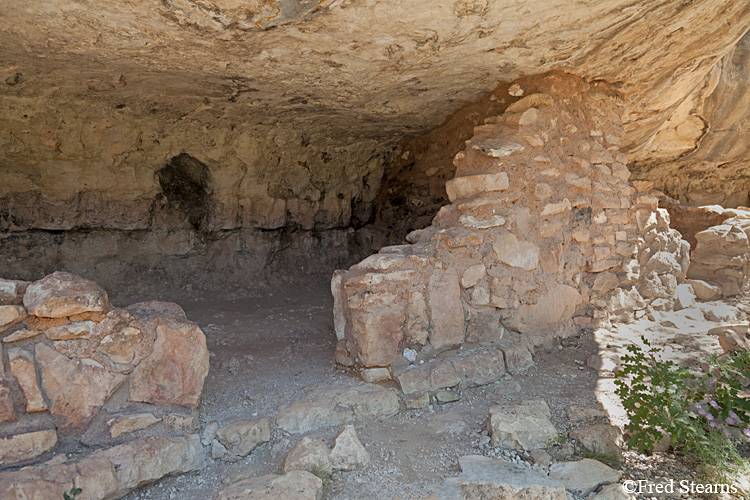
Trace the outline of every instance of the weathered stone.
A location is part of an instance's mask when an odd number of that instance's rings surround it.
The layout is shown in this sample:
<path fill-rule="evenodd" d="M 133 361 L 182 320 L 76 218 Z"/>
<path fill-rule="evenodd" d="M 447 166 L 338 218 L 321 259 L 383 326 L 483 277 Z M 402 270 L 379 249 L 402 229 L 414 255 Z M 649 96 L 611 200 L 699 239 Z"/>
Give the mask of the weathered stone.
<path fill-rule="evenodd" d="M 335 439 L 334 446 L 329 455 L 330 462 L 334 470 L 349 471 L 364 468 L 370 463 L 370 456 L 359 440 L 353 425 L 345 425 L 339 432 Z"/>
<path fill-rule="evenodd" d="M 227 461 L 234 462 L 248 455 L 258 446 L 270 440 L 270 430 L 268 418 L 244 420 L 235 420 L 221 427 L 217 430 L 216 437 L 220 443 L 224 446 L 228 453 L 220 458 Z"/>
<path fill-rule="evenodd" d="M 364 381 L 369 383 L 373 383 L 391 380 L 392 379 L 390 371 L 388 368 L 369 368 L 361 371 L 361 376 Z"/>
<path fill-rule="evenodd" d="M 24 330 L 18 330 L 7 336 L 2 339 L 3 343 L 10 343 L 28 339 L 39 335 L 43 333 L 42 331 Z"/>
<path fill-rule="evenodd" d="M 500 378 L 505 372 L 505 365 L 503 352 L 499 350 L 486 353 L 477 353 L 451 359 L 450 361 L 460 381 L 459 384 L 462 387 L 476 387 L 494 382 Z"/>
<path fill-rule="evenodd" d="M 150 413 L 141 413 L 137 414 L 125 415 L 109 419 L 107 424 L 111 438 L 116 438 L 121 435 L 145 428 L 160 422 L 162 419 Z"/>
<path fill-rule="evenodd" d="M 548 467 L 552 461 L 551 455 L 544 450 L 540 449 L 528 451 L 529 457 L 533 463 L 542 467 Z"/>
<path fill-rule="evenodd" d="M 561 284 L 550 286 L 548 291 L 540 296 L 535 304 L 524 304 L 520 306 L 516 314 L 508 320 L 509 326 L 522 333 L 550 327 L 571 319 L 577 306 L 582 300 L 580 293 L 573 287 Z"/>
<path fill-rule="evenodd" d="M 695 306 L 696 302 L 696 295 L 693 288 L 690 284 L 677 285 L 674 304 L 675 306 L 675 310 L 687 309 Z"/>
<path fill-rule="evenodd" d="M 540 215 L 543 216 L 547 216 L 560 214 L 571 210 L 572 206 L 570 201 L 567 197 L 563 201 L 556 203 L 552 203 L 546 204 L 543 210 Z"/>
<path fill-rule="evenodd" d="M 425 345 L 429 335 L 429 319 L 424 294 L 418 291 L 413 291 L 409 296 L 407 307 L 407 316 L 404 331 L 406 343 L 410 345 L 418 344 Z"/>
<path fill-rule="evenodd" d="M 11 280 L 0 279 L 0 304 L 12 304 L 15 300 L 17 296 L 18 292 L 18 286 L 16 282 Z"/>
<path fill-rule="evenodd" d="M 405 407 L 408 409 L 419 409 L 427 407 L 430 403 L 430 395 L 427 393 L 422 393 L 422 394 L 407 396 L 404 399 Z"/>
<path fill-rule="evenodd" d="M 90 359 L 79 359 L 71 360 L 43 344 L 36 344 L 36 359 L 40 367 L 42 385 L 50 403 L 50 413 L 63 419 L 60 429 L 80 429 L 87 425 L 113 392 L 126 380 L 124 375 L 108 373 L 101 365 Z"/>
<path fill-rule="evenodd" d="M 331 383 L 305 389 L 305 398 L 279 406 L 275 424 L 288 432 L 299 433 L 306 433 L 315 428 L 347 424 L 355 421 L 392 416 L 399 412 L 399 402 L 397 392 L 393 389 L 388 389 L 372 384 L 365 384 L 353 387 L 331 387 Z"/>
<path fill-rule="evenodd" d="M 540 500 L 566 500 L 565 488 L 562 483 L 532 470 L 525 466 L 502 460 L 498 460 L 487 457 L 470 455 L 459 458 L 459 465 L 462 471 L 461 476 L 446 479 L 443 485 L 436 490 L 438 499 L 478 499 L 511 500 L 529 499 Z"/>
<path fill-rule="evenodd" d="M 296 470 L 282 475 L 267 475 L 241 481 L 226 488 L 219 493 L 215 500 L 321 500 L 323 484 L 322 480 L 309 472 Z"/>
<path fill-rule="evenodd" d="M 545 448 L 550 441 L 556 439 L 558 434 L 551 422 L 549 408 L 544 400 L 531 400 L 495 406 L 490 408 L 491 446 L 499 446 L 507 448 L 522 448 L 526 450 Z"/>
<path fill-rule="evenodd" d="M 504 358 L 507 371 L 512 374 L 520 373 L 534 366 L 533 357 L 531 353 L 527 347 L 521 344 L 513 344 L 503 347 Z"/>
<path fill-rule="evenodd" d="M 484 192 L 504 191 L 508 189 L 509 185 L 508 175 L 504 172 L 499 173 L 475 175 L 456 177 L 448 181 L 445 186 L 448 197 L 451 201 L 467 198 L 476 194 Z"/>
<path fill-rule="evenodd" d="M 24 320 L 27 316 L 26 311 L 23 306 L 13 305 L 2 305 L 0 308 L 0 333 L 7 331 L 15 325 Z"/>
<path fill-rule="evenodd" d="M 437 390 L 433 396 L 432 401 L 438 404 L 445 404 L 455 402 L 460 400 L 460 395 L 457 391 L 453 390 Z"/>
<path fill-rule="evenodd" d="M 330 451 L 325 442 L 321 439 L 312 439 L 308 437 L 303 437 L 288 453 L 285 458 L 283 465 L 283 472 L 287 473 L 296 470 L 301 470 L 309 472 L 319 476 L 321 475 L 328 476 L 334 471 L 329 458 Z"/>
<path fill-rule="evenodd" d="M 457 274 L 453 269 L 443 271 L 435 270 L 429 280 L 429 298 L 428 302 L 431 315 L 429 341 L 435 350 L 440 351 L 460 345 L 465 340 L 465 327 L 463 309 L 460 299 L 460 288 Z"/>
<path fill-rule="evenodd" d="M 691 260 L 715 267 L 742 267 L 747 261 L 747 255 L 750 250 L 748 243 L 748 238 L 744 231 L 736 225 L 728 224 L 723 224 L 709 228 L 695 234 L 697 244 L 691 255 Z"/>
<path fill-rule="evenodd" d="M 494 215 L 488 218 L 480 219 L 471 215 L 465 214 L 460 217 L 459 222 L 466 227 L 478 229 L 488 229 L 502 226 L 506 223 L 506 219 L 503 217 L 498 215 Z"/>
<path fill-rule="evenodd" d="M 5 466 L 35 458 L 51 450 L 57 443 L 57 433 L 53 430 L 42 430 L 40 431 L 18 434 L 0 439 L 0 465 Z"/>
<path fill-rule="evenodd" d="M 486 276 L 486 269 L 484 264 L 481 263 L 471 266 L 465 270 L 461 278 L 461 286 L 464 288 L 470 288 L 474 286 L 482 279 Z"/>
<path fill-rule="evenodd" d="M 527 270 L 533 270 L 537 268 L 539 257 L 539 248 L 530 241 L 520 240 L 512 233 L 504 233 L 495 237 L 493 244 L 493 250 L 497 259 L 510 266 L 521 268 Z"/>
<path fill-rule="evenodd" d="M 591 498 L 591 500 L 635 500 L 636 498 L 635 494 L 627 492 L 622 484 L 612 484 L 603 487 L 600 492 Z"/>
<path fill-rule="evenodd" d="M 571 431 L 570 437 L 577 441 L 585 448 L 591 452 L 596 453 L 608 454 L 614 457 L 619 457 L 621 454 L 621 448 L 623 444 L 623 437 L 620 429 L 612 425 L 596 425 Z"/>
<path fill-rule="evenodd" d="M 607 412 L 605 410 L 594 407 L 583 407 L 575 405 L 570 405 L 565 407 L 565 411 L 567 416 L 570 421 L 575 422 L 596 418 L 604 418 L 608 416 Z"/>
<path fill-rule="evenodd" d="M 92 321 L 85 321 L 83 322 L 75 322 L 67 325 L 50 328 L 45 333 L 46 337 L 51 340 L 62 340 L 85 339 L 89 338 L 93 329 L 96 324 Z"/>
<path fill-rule="evenodd" d="M 187 317 L 182 307 L 175 303 L 153 300 L 131 304 L 124 309 L 136 317 L 147 318 L 158 316 L 171 318 L 178 321 L 187 321 Z"/>
<path fill-rule="evenodd" d="M 399 303 L 397 295 L 390 293 L 370 293 L 366 302 L 355 308 L 350 308 L 351 329 L 356 333 L 359 361 L 366 367 L 382 367 L 391 365 L 398 354 L 399 348 L 403 338 L 403 330 L 406 319 L 404 305 Z"/>
<path fill-rule="evenodd" d="M 64 317 L 91 311 L 96 312 L 105 312 L 108 308 L 107 293 L 92 281 L 84 279 L 74 274 L 59 271 L 29 285 L 24 296 L 24 305 L 30 315 L 52 318 Z"/>
<path fill-rule="evenodd" d="M 620 283 L 620 281 L 616 274 L 606 271 L 598 274 L 592 286 L 592 290 L 599 293 L 606 293 L 618 287 Z"/>
<path fill-rule="evenodd" d="M 0 422 L 11 422 L 16 420 L 11 392 L 4 379 L 0 376 Z M 2 354 L 0 351 L 0 357 Z"/>
<path fill-rule="evenodd" d="M 692 280 L 690 279 L 685 282 L 692 286 L 698 300 L 703 301 L 712 301 L 720 299 L 722 294 L 721 291 L 721 287 L 714 285 L 702 280 Z"/>
<path fill-rule="evenodd" d="M 39 331 L 44 331 L 50 328 L 66 325 L 71 323 L 68 317 L 52 318 L 45 318 L 32 316 L 27 319 L 26 323 L 26 327 L 28 330 Z"/>
<path fill-rule="evenodd" d="M 334 328 L 338 341 L 345 339 L 346 325 L 346 314 L 344 305 L 346 300 L 346 296 L 343 285 L 343 281 L 345 272 L 340 270 L 335 270 L 332 276 L 331 285 L 331 292 L 334 299 L 333 312 L 334 324 Z"/>
<path fill-rule="evenodd" d="M 9 349 L 8 354 L 11 373 L 18 383 L 24 395 L 26 402 L 26 411 L 30 413 L 33 412 L 46 411 L 48 407 L 41 390 L 37 378 L 35 365 L 33 356 L 28 351 L 21 349 Z"/>
<path fill-rule="evenodd" d="M 564 462 L 553 464 L 550 468 L 550 472 L 549 476 L 560 481 L 565 485 L 565 489 L 576 495 L 582 496 L 586 496 L 597 488 L 602 485 L 615 483 L 621 478 L 622 473 L 611 468 L 595 460 L 589 459 L 572 462 Z"/>
<path fill-rule="evenodd" d="M 134 369 L 130 378 L 130 400 L 160 405 L 175 404 L 195 408 L 199 403 L 204 381 L 209 369 L 209 355 L 204 334 L 196 324 L 176 321 L 170 318 L 158 318 L 156 329 L 156 340 L 151 354 L 147 357 Z"/>
<path fill-rule="evenodd" d="M 101 339 L 96 351 L 107 357 L 112 363 L 126 365 L 130 365 L 134 360 L 139 346 L 143 339 L 143 335 L 142 331 L 136 328 L 128 326 L 114 333 L 108 335 Z"/>

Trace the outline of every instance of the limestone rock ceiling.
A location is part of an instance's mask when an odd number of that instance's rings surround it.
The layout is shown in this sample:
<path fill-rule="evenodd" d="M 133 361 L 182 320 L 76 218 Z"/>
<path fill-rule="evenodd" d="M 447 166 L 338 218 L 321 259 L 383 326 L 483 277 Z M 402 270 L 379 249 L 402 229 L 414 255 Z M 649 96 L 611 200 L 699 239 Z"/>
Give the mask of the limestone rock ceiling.
<path fill-rule="evenodd" d="M 390 146 L 405 136 L 433 128 L 466 102 L 479 99 L 499 81 L 555 69 L 568 69 L 589 78 L 616 81 L 630 98 L 625 124 L 629 144 L 642 145 L 691 92 L 703 84 L 710 71 L 750 27 L 750 4 L 743 0 L 575 0 L 500 1 L 482 0 L 245 0 L 123 0 L 115 3 L 89 0 L 40 0 L 32 2 L 0 1 L 0 73 L 4 115 L 14 114 L 12 103 L 44 97 L 61 102 L 77 100 L 133 108 L 132 121 L 149 112 L 167 120 L 199 117 L 204 120 L 241 120 L 267 124 L 287 117 L 314 126 L 347 131 L 340 142 L 375 137 Z M 6 130 L 2 141 L 11 142 Z"/>

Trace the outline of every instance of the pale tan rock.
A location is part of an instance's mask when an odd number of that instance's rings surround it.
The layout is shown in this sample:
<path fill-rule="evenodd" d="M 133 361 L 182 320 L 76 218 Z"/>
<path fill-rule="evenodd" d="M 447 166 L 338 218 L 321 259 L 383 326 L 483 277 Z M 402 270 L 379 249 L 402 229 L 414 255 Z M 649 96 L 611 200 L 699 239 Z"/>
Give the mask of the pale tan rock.
<path fill-rule="evenodd" d="M 479 193 L 486 192 L 503 191 L 508 189 L 509 185 L 508 174 L 503 172 L 492 174 L 485 174 L 456 177 L 450 180 L 446 184 L 446 189 L 449 199 L 452 201 L 464 199 Z"/>
<path fill-rule="evenodd" d="M 64 317 L 87 312 L 105 312 L 108 308 L 108 301 L 106 292 L 95 283 L 70 273 L 59 271 L 29 285 L 24 296 L 24 304 L 30 315 L 51 318 Z"/>
<path fill-rule="evenodd" d="M 163 420 L 150 413 L 140 413 L 138 414 L 124 415 L 107 420 L 107 425 L 109 429 L 110 436 L 113 438 L 117 438 L 121 435 L 148 427 Z"/>
<path fill-rule="evenodd" d="M 505 217 L 498 215 L 494 215 L 488 218 L 482 219 L 466 214 L 460 217 L 459 222 L 466 227 L 478 229 L 488 229 L 503 226 L 506 222 Z"/>
<path fill-rule="evenodd" d="M 345 425 L 339 432 L 335 439 L 334 446 L 329 455 L 331 465 L 334 470 L 349 471 L 364 468 L 370 463 L 370 455 L 362 445 L 359 440 L 353 425 Z"/>
<path fill-rule="evenodd" d="M 36 359 L 39 364 L 43 388 L 50 402 L 50 412 L 64 420 L 59 429 L 81 429 L 87 425 L 113 392 L 126 380 L 125 376 L 108 372 L 100 365 L 92 360 L 84 359 L 71 360 L 43 344 L 36 344 Z"/>
<path fill-rule="evenodd" d="M 187 317 L 182 307 L 175 303 L 155 300 L 150 300 L 133 304 L 126 307 L 125 310 L 137 317 L 144 318 L 148 318 L 158 316 L 171 318 L 180 321 L 187 321 Z"/>
<path fill-rule="evenodd" d="M 594 407 L 583 407 L 575 405 L 569 405 L 564 409 L 569 420 L 573 422 L 578 422 L 584 420 L 596 418 L 606 418 L 608 415 L 605 410 Z"/>
<path fill-rule="evenodd" d="M 527 270 L 537 269 L 539 257 L 539 248 L 531 242 L 518 239 L 514 233 L 505 233 L 495 237 L 493 244 L 493 250 L 497 259 L 506 264 L 513 267 L 518 267 Z"/>
<path fill-rule="evenodd" d="M 133 363 L 138 348 L 144 337 L 142 331 L 134 327 L 128 326 L 101 339 L 97 348 L 97 352 L 101 353 L 107 357 L 114 363 L 127 365 Z"/>
<path fill-rule="evenodd" d="M 11 280 L 0 279 L 0 304 L 12 304 L 16 298 L 18 293 L 18 286 L 16 282 Z"/>
<path fill-rule="evenodd" d="M 399 412 L 399 399 L 396 390 L 384 388 L 374 384 L 367 384 L 351 387 L 340 387 L 323 384 L 305 389 L 303 397 L 290 403 L 279 406 L 276 421 L 276 425 L 288 432 L 299 433 L 306 433 L 313 429 L 322 427 L 344 425 L 355 421 L 386 417 L 394 415 Z"/>
<path fill-rule="evenodd" d="M 567 285 L 558 284 L 552 286 L 547 292 L 540 296 L 536 304 L 522 304 L 517 313 L 510 321 L 511 327 L 521 332 L 530 331 L 557 324 L 572 318 L 576 307 L 582 300 L 579 292 L 574 288 Z"/>
<path fill-rule="evenodd" d="M 471 266 L 466 269 L 462 275 L 461 280 L 461 286 L 464 288 L 470 288 L 474 286 L 482 279 L 486 276 L 486 267 L 481 263 Z"/>
<path fill-rule="evenodd" d="M 217 430 L 216 437 L 227 452 L 220 457 L 213 458 L 221 458 L 227 461 L 234 462 L 248 455 L 258 446 L 270 440 L 270 430 L 268 418 L 260 418 L 262 419 L 242 420 L 235 420 L 221 427 Z"/>
<path fill-rule="evenodd" d="M 53 430 L 41 430 L 22 434 L 18 434 L 3 438 L 0 438 L 0 464 L 6 466 L 35 458 L 51 450 L 57 443 L 57 433 Z"/>
<path fill-rule="evenodd" d="M 27 315 L 23 306 L 13 305 L 0 305 L 0 334 L 8 330 L 25 319 Z"/>
<path fill-rule="evenodd" d="M 391 380 L 392 378 L 389 368 L 370 368 L 362 370 L 361 376 L 364 381 L 369 383 L 373 383 Z"/>
<path fill-rule="evenodd" d="M 620 480 L 622 473 L 611 468 L 595 460 L 589 459 L 584 459 L 579 461 L 555 463 L 551 466 L 549 476 L 562 482 L 567 490 L 579 496 L 586 496 L 600 486 L 614 483 Z"/>
<path fill-rule="evenodd" d="M 4 379 L 0 378 L 0 422 L 12 422 L 16 420 L 13 402 L 10 389 Z"/>
<path fill-rule="evenodd" d="M 135 488 L 154 482 L 163 477 L 199 470 L 205 466 L 202 447 L 196 435 L 181 437 L 154 437 L 137 440 L 86 455 L 73 461 L 50 461 L 39 466 L 0 473 L 0 498 L 5 499 L 25 498 L 42 500 L 62 498 L 63 493 L 67 493 L 73 484 L 86 492 L 79 497 L 85 499 L 113 500 L 124 497 Z"/>
<path fill-rule="evenodd" d="M 158 318 L 157 335 L 151 354 L 140 362 L 130 376 L 130 400 L 160 405 L 175 404 L 194 408 L 198 405 L 209 366 L 209 355 L 204 334 L 196 324 L 181 322 L 168 318 Z"/>
<path fill-rule="evenodd" d="M 406 322 L 404 329 L 405 339 L 407 344 L 416 344 L 425 345 L 429 334 L 429 319 L 426 301 L 423 293 L 419 291 L 413 291 L 409 296 L 406 314 L 407 312 Z"/>
<path fill-rule="evenodd" d="M 26 402 L 26 412 L 38 412 L 47 410 L 48 406 L 41 391 L 39 383 L 37 379 L 34 357 L 28 351 L 21 349 L 9 349 L 8 354 L 11 373 L 18 383 L 24 395 Z"/>
<path fill-rule="evenodd" d="M 495 447 L 500 446 L 508 448 L 522 448 L 526 450 L 545 448 L 550 441 L 557 438 L 557 431 L 550 421 L 550 412 L 546 402 L 542 400 L 530 400 L 511 404 L 500 405 L 490 408 L 491 445 Z"/>
<path fill-rule="evenodd" d="M 323 483 L 321 479 L 306 471 L 292 471 L 283 475 L 267 475 L 241 481 L 230 486 L 219 492 L 216 500 L 276 500 L 280 499 L 291 500 L 320 500 L 323 488 Z"/>
<path fill-rule="evenodd" d="M 2 341 L 5 343 L 10 343 L 19 341 L 24 340 L 35 337 L 43 333 L 42 331 L 26 330 L 18 330 L 3 338 Z"/>
<path fill-rule="evenodd" d="M 621 449 L 624 443 L 622 433 L 616 426 L 602 424 L 574 430 L 570 432 L 570 437 L 577 441 L 590 452 L 608 454 L 614 457 L 621 457 Z"/>
<path fill-rule="evenodd" d="M 463 311 L 460 300 L 460 288 L 457 274 L 453 269 L 443 271 L 435 270 L 429 280 L 429 295 L 428 304 L 430 311 L 430 326 L 429 341 L 432 347 L 438 351 L 443 350 L 460 345 L 465 340 L 465 325 Z"/>
<path fill-rule="evenodd" d="M 314 439 L 307 437 L 303 437 L 288 453 L 284 460 L 283 466 L 282 470 L 286 473 L 296 470 L 301 470 L 309 472 L 319 476 L 321 475 L 328 476 L 334 471 L 329 458 L 330 451 L 325 442 L 321 439 Z"/>
<path fill-rule="evenodd" d="M 684 281 L 688 284 L 692 286 L 697 299 L 704 302 L 717 300 L 721 298 L 721 287 L 714 285 L 702 280 L 689 280 Z"/>
<path fill-rule="evenodd" d="M 85 321 L 81 322 L 74 322 L 67 325 L 50 328 L 45 333 L 46 337 L 51 340 L 63 340 L 84 339 L 88 339 L 96 323 L 92 321 Z"/>

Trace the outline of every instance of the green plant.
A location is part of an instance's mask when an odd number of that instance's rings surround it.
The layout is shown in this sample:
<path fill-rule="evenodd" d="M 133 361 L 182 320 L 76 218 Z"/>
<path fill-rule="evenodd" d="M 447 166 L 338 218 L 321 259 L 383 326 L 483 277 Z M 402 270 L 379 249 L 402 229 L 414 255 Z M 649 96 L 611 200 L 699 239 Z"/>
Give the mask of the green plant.
<path fill-rule="evenodd" d="M 720 361 L 715 355 L 709 361 L 711 374 L 695 375 L 689 368 L 661 358 L 661 349 L 653 346 L 642 336 L 643 348 L 634 344 L 627 348 L 630 354 L 622 357 L 623 366 L 615 383 L 617 387 L 616 391 L 629 415 L 630 421 L 625 427 L 629 435 L 627 445 L 641 452 L 652 451 L 656 442 L 666 433 L 673 447 L 678 448 L 697 459 L 704 465 L 723 470 L 747 466 L 738 453 L 736 444 L 727 426 L 742 426 L 744 434 L 750 438 L 750 402 L 743 396 L 741 380 L 750 374 L 750 356 L 743 352 Z"/>
<path fill-rule="evenodd" d="M 75 488 L 75 487 L 71 489 L 69 493 L 63 493 L 63 499 L 66 500 L 75 500 L 75 498 L 78 494 L 82 493 L 82 489 L 80 488 Z"/>
<path fill-rule="evenodd" d="M 583 449 L 582 456 L 585 458 L 596 460 L 609 466 L 614 468 L 618 468 L 621 461 L 621 457 L 617 453 L 604 451 L 596 452 Z"/>
<path fill-rule="evenodd" d="M 325 480 L 332 475 L 332 470 L 330 464 L 322 462 L 317 462 L 311 466 L 310 471 L 311 473 L 321 479 Z"/>

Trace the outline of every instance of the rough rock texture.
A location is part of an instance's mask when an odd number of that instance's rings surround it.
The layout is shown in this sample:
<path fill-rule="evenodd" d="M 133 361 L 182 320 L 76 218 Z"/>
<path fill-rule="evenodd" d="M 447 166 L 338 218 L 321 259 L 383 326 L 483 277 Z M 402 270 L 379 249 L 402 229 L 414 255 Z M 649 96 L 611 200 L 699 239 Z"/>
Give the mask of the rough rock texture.
<path fill-rule="evenodd" d="M 217 430 L 216 435 L 216 440 L 221 446 L 214 445 L 212 449 L 212 457 L 234 462 L 250 454 L 257 446 L 270 440 L 270 433 L 269 422 L 267 418 L 262 419 L 244 420 L 236 420 L 228 423 Z M 217 453 L 213 453 L 215 449 Z"/>
<path fill-rule="evenodd" d="M 654 300 L 665 299 L 665 308 L 673 307 L 672 297 L 689 264 L 688 245 L 670 226 L 667 211 L 659 208 L 649 182 L 630 183 L 626 156 L 620 150 L 624 132 L 621 119 L 624 105 L 618 93 L 603 83 L 588 83 L 570 75 L 554 73 L 520 86 L 526 96 L 507 107 L 505 113 L 474 129 L 474 136 L 455 158 L 456 176 L 445 185 L 452 204 L 443 207 L 428 228 L 412 232 L 406 238 L 413 244 L 386 247 L 343 273 L 336 273 L 332 286 L 335 302 L 334 317 L 338 339 L 337 362 L 348 366 L 379 367 L 392 365 L 406 348 L 415 350 L 426 358 L 466 343 L 519 345 L 521 349 L 547 343 L 595 321 L 630 320 Z M 509 371 L 517 358 L 505 353 Z M 520 356 L 519 366 L 529 362 Z"/>
<path fill-rule="evenodd" d="M 5 466 L 12 465 L 35 458 L 51 450 L 57 443 L 57 433 L 53 430 L 44 430 L 20 434 L 4 438 L 0 438 L 0 465 Z"/>
<path fill-rule="evenodd" d="M 280 405 L 276 419 L 276 425 L 288 432 L 299 433 L 306 433 L 312 429 L 337 425 L 348 424 L 358 420 L 364 420 L 395 415 L 399 409 L 399 402 L 396 390 L 392 389 L 386 389 L 374 384 L 367 384 L 351 387 L 331 387 L 331 383 L 308 388 L 304 391 L 305 396 L 288 404 Z"/>
<path fill-rule="evenodd" d="M 353 425 L 347 425 L 340 430 L 335 439 L 334 445 L 329 455 L 331 465 L 334 470 L 345 471 L 349 471 L 366 467 L 370 461 L 370 456 L 359 440 Z"/>
<path fill-rule="evenodd" d="M 622 472 L 613 469 L 593 459 L 583 459 L 583 460 L 571 462 L 562 462 L 554 464 L 550 467 L 550 477 L 558 480 L 562 482 L 567 490 L 579 496 L 586 496 L 600 486 L 617 482 L 622 477 Z"/>
<path fill-rule="evenodd" d="M 85 498 L 94 498 L 102 500 L 120 499 L 134 489 L 153 482 L 163 477 L 202 469 L 204 465 L 203 450 L 197 435 L 182 437 L 155 437 L 135 441 L 92 453 L 71 461 L 59 460 L 16 471 L 0 473 L 0 500 L 15 500 L 19 498 L 59 499 L 74 485 L 86 492 Z"/>
<path fill-rule="evenodd" d="M 550 419 L 550 412 L 547 403 L 542 400 L 531 400 L 497 406 L 490 408 L 489 419 L 492 446 L 508 448 L 519 448 L 527 450 L 546 448 L 550 442 L 554 441 L 558 435 L 556 430 Z"/>
<path fill-rule="evenodd" d="M 321 439 L 313 439 L 305 436 L 289 451 L 284 460 L 282 468 L 285 473 L 295 470 L 301 470 L 314 473 L 329 475 L 333 472 L 333 467 L 329 459 L 330 451 L 326 443 Z"/>
<path fill-rule="evenodd" d="M 216 500 L 274 500 L 278 499 L 293 500 L 320 500 L 322 494 L 323 484 L 321 479 L 308 472 L 296 470 L 282 475 L 266 475 L 240 481 L 226 488 L 219 493 Z"/>
<path fill-rule="evenodd" d="M 463 474 L 457 477 L 447 479 L 441 487 L 436 490 L 438 500 L 477 500 L 490 498 L 496 500 L 562 500 L 566 498 L 565 488 L 561 482 L 534 471 L 525 466 L 505 461 L 482 456 L 464 456 L 459 458 L 459 465 Z"/>
<path fill-rule="evenodd" d="M 699 0 L 686 5 L 668 0 L 619 0 L 608 2 L 445 0 L 430 3 L 351 0 L 252 2 L 241 6 L 227 0 L 153 2 L 146 0 L 92 7 L 69 0 L 43 0 L 30 12 L 23 3 L 5 2 L 0 9 L 0 43 L 5 49 L 0 59 L 0 163 L 3 167 L 0 225 L 9 260 L 3 260 L 0 272 L 36 278 L 56 266 L 121 284 L 127 268 L 155 280 L 187 281 L 197 271 L 225 269 L 224 277 L 209 277 L 202 286 L 219 286 L 239 268 L 268 274 L 303 257 L 307 273 L 311 260 L 340 266 L 372 243 L 361 227 L 371 219 L 380 181 L 403 139 L 437 126 L 467 102 L 477 101 L 501 82 L 558 69 L 616 83 L 629 98 L 624 123 L 626 148 L 644 145 L 681 105 L 705 90 L 707 78 L 750 26 L 750 6 L 740 1 Z M 687 135 L 702 127 L 692 118 Z M 732 94 L 731 83 L 720 95 Z"/>
<path fill-rule="evenodd" d="M 0 352 L 0 421 L 13 423 L 0 425 L 0 469 L 29 464 L 33 467 L 16 472 L 0 472 L 0 499 L 31 498 L 58 499 L 74 485 L 85 490 L 84 498 L 110 499 L 121 498 L 134 489 L 165 476 L 203 468 L 203 448 L 197 436 L 188 436 L 208 369 L 208 354 L 204 335 L 198 326 L 188 321 L 179 305 L 160 302 L 135 304 L 130 310 L 109 308 L 106 292 L 95 283 L 67 273 L 58 272 L 30 285 L 25 293 L 16 291 L 15 302 L 22 297 L 26 306 L 2 306 L 22 309 L 21 320 L 1 335 L 7 353 Z M 230 453 L 244 453 L 249 446 L 240 429 L 235 433 L 225 432 Z M 78 444 L 84 445 L 88 452 L 75 455 L 76 459 L 65 462 L 65 455 Z M 57 454 L 53 462 L 34 466 L 50 450 Z M 265 421 L 265 441 L 270 432 Z M 26 307 L 42 316 L 27 313 Z"/>
<path fill-rule="evenodd" d="M 746 35 L 711 70 L 702 81 L 697 81 L 693 92 L 677 105 L 655 135 L 645 144 L 635 156 L 638 161 L 632 167 L 637 178 L 652 180 L 657 188 L 674 198 L 691 205 L 721 205 L 725 207 L 749 206 L 750 178 L 747 173 L 748 162 L 740 124 L 747 120 L 750 95 L 748 76 L 750 69 L 750 35 Z"/>

